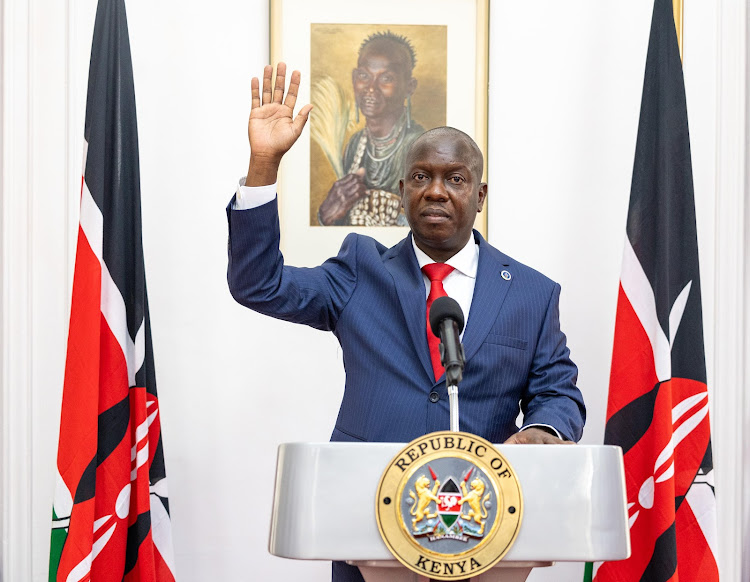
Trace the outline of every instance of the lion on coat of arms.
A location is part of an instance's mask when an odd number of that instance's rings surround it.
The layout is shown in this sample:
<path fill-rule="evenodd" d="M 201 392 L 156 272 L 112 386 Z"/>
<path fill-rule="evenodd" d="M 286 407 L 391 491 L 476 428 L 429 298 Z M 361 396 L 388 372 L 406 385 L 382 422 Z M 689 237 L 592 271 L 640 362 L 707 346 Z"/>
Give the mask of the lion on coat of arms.
<path fill-rule="evenodd" d="M 480 535 L 484 533 L 485 522 L 483 521 L 487 518 L 488 513 L 485 505 L 492 492 L 488 492 L 482 499 L 485 489 L 485 483 L 478 477 L 471 481 L 471 492 L 467 491 L 466 484 L 462 481 L 460 484 L 462 490 L 463 498 L 462 503 L 467 503 L 470 508 L 467 515 L 462 514 L 461 519 L 468 521 L 474 520 L 480 527 L 478 534 Z"/>
<path fill-rule="evenodd" d="M 439 481 L 435 480 L 434 486 L 431 492 L 429 487 L 430 479 L 423 475 L 416 480 L 414 485 L 416 492 L 410 490 L 409 495 L 415 502 L 410 510 L 410 515 L 415 516 L 412 520 L 412 529 L 416 529 L 416 523 L 425 519 L 430 519 L 438 516 L 437 512 L 431 513 L 429 510 L 429 504 L 434 500 L 437 504 L 440 501 L 436 494 L 439 487 Z"/>

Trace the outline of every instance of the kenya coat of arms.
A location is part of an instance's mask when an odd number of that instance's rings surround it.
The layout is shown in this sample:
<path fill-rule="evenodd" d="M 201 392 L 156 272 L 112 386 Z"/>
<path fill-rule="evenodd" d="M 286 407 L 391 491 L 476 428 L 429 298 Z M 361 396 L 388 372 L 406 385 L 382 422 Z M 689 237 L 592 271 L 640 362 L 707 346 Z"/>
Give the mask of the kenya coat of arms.
<path fill-rule="evenodd" d="M 489 569 L 508 551 L 518 534 L 522 513 L 522 500 L 520 486 L 513 470 L 495 447 L 479 437 L 465 433 L 445 431 L 426 435 L 406 446 L 391 462 L 383 474 L 378 489 L 376 511 L 380 533 L 394 556 L 411 570 L 437 580 L 458 580 L 475 576 Z"/>

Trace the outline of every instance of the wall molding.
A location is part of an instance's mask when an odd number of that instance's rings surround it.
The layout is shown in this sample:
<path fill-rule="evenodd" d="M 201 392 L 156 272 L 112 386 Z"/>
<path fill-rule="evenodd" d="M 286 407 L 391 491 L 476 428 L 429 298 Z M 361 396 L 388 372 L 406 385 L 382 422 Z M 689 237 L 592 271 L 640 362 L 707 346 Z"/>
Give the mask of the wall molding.
<path fill-rule="evenodd" d="M 2 381 L 2 538 L 1 572 L 3 580 L 31 580 L 32 564 L 32 361 L 32 248 L 33 226 L 31 212 L 31 111 L 30 107 L 32 46 L 31 3 L 20 0 L 2 0 L 2 76 L 3 80 L 2 111 L 2 347 L 1 355 Z"/>
<path fill-rule="evenodd" d="M 747 59 L 750 42 L 748 38 L 750 27 L 748 20 L 747 5 L 742 3 L 743 44 L 741 48 L 745 59 L 742 71 L 737 70 L 737 75 L 744 83 L 745 94 L 744 107 L 745 117 L 743 127 L 744 131 L 741 155 L 745 163 L 744 172 L 745 181 L 742 196 L 744 203 L 743 215 L 744 227 L 742 242 L 744 271 L 743 276 L 744 288 L 740 290 L 741 294 L 739 301 L 743 308 L 742 317 L 744 348 L 741 357 L 744 364 L 744 376 L 737 392 L 742 400 L 739 407 L 743 415 L 740 420 L 743 433 L 739 434 L 737 441 L 743 444 L 738 466 L 744 468 L 737 486 L 744 494 L 736 511 L 740 516 L 738 538 L 741 560 L 738 580 L 750 582 L 750 553 L 746 552 L 750 539 L 750 495 L 746 493 L 750 487 L 750 427 L 750 395 L 746 394 L 750 382 L 750 345 L 750 312 L 747 308 L 750 304 L 750 267 L 746 264 L 750 257 L 750 204 L 748 198 L 750 183 L 750 166 L 747 162 L 750 151 L 750 103 L 748 99 L 750 84 L 750 63 Z"/>
<path fill-rule="evenodd" d="M 745 220 L 747 112 L 746 88 L 747 78 L 747 10 L 744 3 L 722 0 L 718 3 L 717 36 L 717 85 L 716 176 L 715 319 L 714 384 L 713 389 L 715 416 L 713 426 L 717 504 L 720 536 L 719 559 L 721 579 L 741 581 L 743 556 L 746 548 L 743 538 L 748 508 L 743 506 L 748 476 L 742 458 L 750 452 L 745 441 L 750 437 L 745 419 L 748 414 L 748 402 L 746 397 L 745 340 L 748 334 L 745 301 L 745 275 L 747 224 Z"/>

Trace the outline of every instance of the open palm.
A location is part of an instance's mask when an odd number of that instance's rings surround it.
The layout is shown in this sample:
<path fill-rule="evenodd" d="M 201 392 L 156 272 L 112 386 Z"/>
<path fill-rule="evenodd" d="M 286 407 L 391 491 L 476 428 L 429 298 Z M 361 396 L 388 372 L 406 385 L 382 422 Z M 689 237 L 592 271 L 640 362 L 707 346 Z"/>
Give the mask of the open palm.
<path fill-rule="evenodd" d="M 248 127 L 251 155 L 270 160 L 279 160 L 288 151 L 298 138 L 307 121 L 312 105 L 305 105 L 294 118 L 294 112 L 300 81 L 300 71 L 293 71 L 286 97 L 284 97 L 286 66 L 283 62 L 277 65 L 276 79 L 272 89 L 272 79 L 273 69 L 270 65 L 264 68 L 262 95 L 257 77 L 252 79 L 252 106 Z"/>

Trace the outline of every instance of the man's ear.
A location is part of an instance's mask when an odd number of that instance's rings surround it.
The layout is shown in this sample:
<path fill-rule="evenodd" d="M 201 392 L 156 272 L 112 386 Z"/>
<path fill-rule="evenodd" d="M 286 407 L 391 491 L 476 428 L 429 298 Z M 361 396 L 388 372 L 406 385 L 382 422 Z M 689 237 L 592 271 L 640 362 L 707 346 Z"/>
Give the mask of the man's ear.
<path fill-rule="evenodd" d="M 482 211 L 483 207 L 488 191 L 488 187 L 487 183 L 480 183 L 478 194 L 477 213 L 479 213 Z"/>
<path fill-rule="evenodd" d="M 403 208 L 403 204 L 404 184 L 404 180 L 400 178 L 399 183 L 399 192 L 401 199 L 401 208 Z"/>

